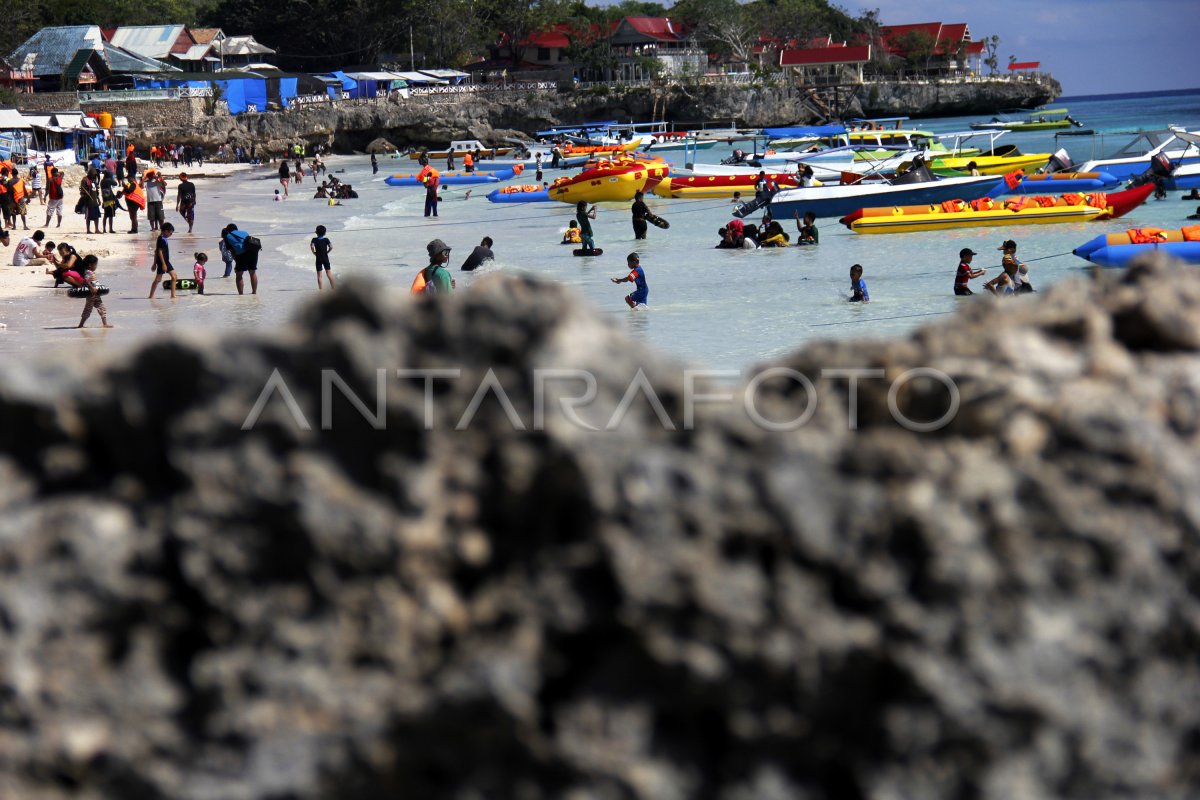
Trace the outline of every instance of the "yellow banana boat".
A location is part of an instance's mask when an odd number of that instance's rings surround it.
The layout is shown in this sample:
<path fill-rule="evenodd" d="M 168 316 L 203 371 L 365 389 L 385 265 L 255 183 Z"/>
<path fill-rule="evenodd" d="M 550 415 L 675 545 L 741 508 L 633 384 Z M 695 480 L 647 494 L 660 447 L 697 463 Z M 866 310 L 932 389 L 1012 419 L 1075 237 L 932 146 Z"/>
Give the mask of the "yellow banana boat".
<path fill-rule="evenodd" d="M 670 166 L 666 164 L 636 164 L 621 168 L 610 167 L 585 171 L 575 176 L 559 178 L 547 191 L 550 199 L 573 204 L 581 201 L 589 203 L 630 201 L 638 191 L 652 191 L 657 184 L 669 175 Z"/>
<path fill-rule="evenodd" d="M 854 232 L 864 234 L 943 230 L 964 227 L 1044 224 L 1087 221 L 1119 217 L 1141 204 L 1153 189 L 1153 184 L 1118 193 L 1065 194 L 1059 197 L 1020 196 L 1001 202 L 986 198 L 969 202 L 954 200 L 928 205 L 864 208 L 839 220 Z"/>

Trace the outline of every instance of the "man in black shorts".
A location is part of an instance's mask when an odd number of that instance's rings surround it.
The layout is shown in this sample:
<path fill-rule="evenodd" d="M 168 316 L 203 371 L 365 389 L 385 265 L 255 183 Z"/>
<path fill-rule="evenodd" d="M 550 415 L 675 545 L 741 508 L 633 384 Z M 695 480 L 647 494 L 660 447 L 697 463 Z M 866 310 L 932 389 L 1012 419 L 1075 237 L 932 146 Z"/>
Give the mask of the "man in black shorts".
<path fill-rule="evenodd" d="M 168 240 L 172 235 L 174 228 L 171 223 L 164 223 L 160 229 L 160 234 L 156 241 L 154 259 L 155 278 L 150 289 L 149 299 L 153 299 L 157 288 L 165 275 L 169 276 L 171 281 L 170 286 L 171 298 L 176 300 L 177 294 L 178 277 L 170 261 Z"/>
<path fill-rule="evenodd" d="M 227 228 L 224 238 L 227 247 L 233 254 L 234 261 L 235 281 L 239 294 L 244 294 L 243 273 L 250 272 L 252 294 L 257 294 L 257 267 L 260 245 L 257 239 L 238 229 L 236 225 L 231 223 Z"/>

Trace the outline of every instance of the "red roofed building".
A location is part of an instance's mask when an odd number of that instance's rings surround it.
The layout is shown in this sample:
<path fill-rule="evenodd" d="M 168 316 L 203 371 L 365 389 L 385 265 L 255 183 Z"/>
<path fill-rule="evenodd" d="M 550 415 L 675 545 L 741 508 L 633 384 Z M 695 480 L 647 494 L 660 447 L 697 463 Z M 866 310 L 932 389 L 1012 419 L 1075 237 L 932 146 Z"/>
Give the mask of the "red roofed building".
<path fill-rule="evenodd" d="M 610 46 L 619 59 L 619 74 L 615 76 L 623 79 L 637 79 L 649 76 L 643 63 L 644 58 L 653 58 L 658 61 L 660 69 L 664 74 L 674 76 L 686 74 L 703 75 L 707 67 L 707 53 L 691 42 L 681 24 L 667 17 L 624 17 L 616 25 L 609 39 Z"/>
<path fill-rule="evenodd" d="M 863 65 L 871 61 L 871 44 L 848 46 L 844 44 L 822 47 L 785 50 L 780 53 L 780 67 L 794 69 L 806 83 L 818 85 L 836 83 L 863 82 Z"/>
<path fill-rule="evenodd" d="M 937 22 L 889 26 L 881 26 L 879 30 L 879 42 L 886 53 L 897 58 L 908 58 L 913 55 L 912 50 L 915 42 L 924 42 L 932 47 L 925 66 L 932 72 L 955 73 L 970 69 L 970 59 L 975 58 L 975 70 L 979 72 L 979 61 L 985 50 L 984 42 L 973 42 L 968 25 L 964 23 L 949 24 Z"/>

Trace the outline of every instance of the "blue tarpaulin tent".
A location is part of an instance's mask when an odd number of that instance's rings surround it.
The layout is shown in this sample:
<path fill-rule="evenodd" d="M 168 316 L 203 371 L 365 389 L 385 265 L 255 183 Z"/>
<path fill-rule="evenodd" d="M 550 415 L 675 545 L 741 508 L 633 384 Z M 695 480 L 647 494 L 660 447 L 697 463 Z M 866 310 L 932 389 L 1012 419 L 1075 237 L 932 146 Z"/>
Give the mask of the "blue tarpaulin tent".
<path fill-rule="evenodd" d="M 789 138 L 812 137 L 816 138 L 840 135 L 846 133 L 845 126 L 838 124 L 833 125 L 790 127 L 766 128 L 762 130 L 763 135 L 772 138 Z"/>

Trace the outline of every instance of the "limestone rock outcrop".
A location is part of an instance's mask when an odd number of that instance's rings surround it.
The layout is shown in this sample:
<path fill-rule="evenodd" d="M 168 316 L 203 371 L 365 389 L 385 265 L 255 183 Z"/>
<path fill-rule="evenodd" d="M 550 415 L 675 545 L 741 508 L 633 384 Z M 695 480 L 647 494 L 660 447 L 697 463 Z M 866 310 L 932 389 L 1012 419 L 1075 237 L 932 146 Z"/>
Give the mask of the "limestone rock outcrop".
<path fill-rule="evenodd" d="M 953 318 L 896 341 L 817 343 L 781 360 L 759 384 L 705 389 L 746 398 L 687 406 L 696 394 L 680 366 L 636 343 L 561 288 L 497 276 L 444 303 L 420 302 L 346 285 L 281 333 L 232 347 L 169 338 L 104 363 L 0 367 L 0 796 L 34 800 L 483 798 L 609 799 L 1174 798 L 1193 798 L 1200 772 L 1200 300 L 1200 275 L 1145 265 L 1016 300 L 974 302 Z M 830 369 L 876 370 L 851 385 Z M 907 421 L 947 420 L 933 431 L 914 432 Z M 953 383 L 912 376 L 911 369 L 935 370 Z M 451 370 L 425 380 L 400 370 Z M 621 423 L 601 429 L 631 396 Z"/>

